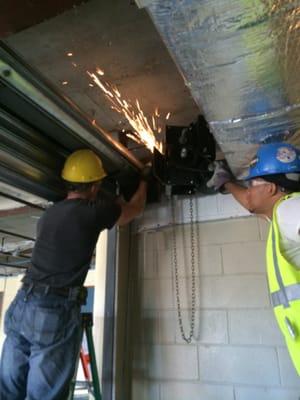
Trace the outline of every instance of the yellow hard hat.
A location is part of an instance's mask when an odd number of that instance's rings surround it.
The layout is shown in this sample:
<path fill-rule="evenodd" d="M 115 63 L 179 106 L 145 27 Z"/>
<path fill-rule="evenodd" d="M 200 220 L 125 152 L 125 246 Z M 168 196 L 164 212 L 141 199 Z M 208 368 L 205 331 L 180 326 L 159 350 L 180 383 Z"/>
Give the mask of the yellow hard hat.
<path fill-rule="evenodd" d="M 61 175 L 63 179 L 69 182 L 80 183 L 85 183 L 97 181 L 103 179 L 107 175 L 103 167 L 101 159 L 92 151 L 87 149 L 83 149 L 74 152 L 66 159 L 63 170 Z"/>

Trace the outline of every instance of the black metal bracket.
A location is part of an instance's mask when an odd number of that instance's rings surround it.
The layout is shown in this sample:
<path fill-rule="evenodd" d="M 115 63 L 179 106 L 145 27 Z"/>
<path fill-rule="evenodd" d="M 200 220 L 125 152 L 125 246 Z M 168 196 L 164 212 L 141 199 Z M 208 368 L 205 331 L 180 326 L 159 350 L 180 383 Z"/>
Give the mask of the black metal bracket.
<path fill-rule="evenodd" d="M 203 116 L 199 116 L 196 122 L 187 127 L 181 126 L 166 126 L 166 144 L 165 155 L 161 155 L 158 151 L 155 151 L 153 161 L 153 171 L 156 178 L 160 181 L 163 186 L 168 185 L 171 189 L 171 194 L 192 194 L 198 192 L 210 193 L 205 184 L 212 174 L 209 170 L 209 166 L 215 159 L 216 146 L 215 141 Z"/>

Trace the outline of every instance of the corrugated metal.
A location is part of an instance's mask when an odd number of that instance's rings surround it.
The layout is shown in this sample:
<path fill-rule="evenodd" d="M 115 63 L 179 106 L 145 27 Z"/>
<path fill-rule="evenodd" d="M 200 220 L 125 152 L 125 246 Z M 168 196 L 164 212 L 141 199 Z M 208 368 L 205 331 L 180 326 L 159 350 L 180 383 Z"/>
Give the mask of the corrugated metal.
<path fill-rule="evenodd" d="M 128 150 L 119 143 L 115 141 L 102 129 L 94 124 L 73 104 L 67 99 L 63 97 L 47 82 L 4 44 L 0 42 L 0 181 L 49 200 L 56 200 L 62 197 L 64 192 L 60 177 L 60 173 L 65 157 L 74 150 L 89 147 L 99 154 L 108 173 L 113 174 L 120 182 L 137 179 L 139 169 L 143 166 Z"/>

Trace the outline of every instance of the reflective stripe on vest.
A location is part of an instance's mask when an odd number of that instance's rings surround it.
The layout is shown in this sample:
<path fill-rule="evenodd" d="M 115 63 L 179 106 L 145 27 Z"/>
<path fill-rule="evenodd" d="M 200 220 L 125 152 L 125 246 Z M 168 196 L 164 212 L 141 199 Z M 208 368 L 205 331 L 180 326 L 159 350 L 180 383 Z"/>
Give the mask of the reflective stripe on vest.
<path fill-rule="evenodd" d="M 280 290 L 276 292 L 271 293 L 271 296 L 273 307 L 277 306 L 282 304 L 285 308 L 289 307 L 289 300 L 287 295 L 285 286 L 284 286 L 278 263 L 278 261 L 276 252 L 275 239 L 276 241 L 275 234 L 275 230 L 272 222 L 272 250 L 274 269 L 275 267 L 275 272 L 277 280 Z"/>
<path fill-rule="evenodd" d="M 297 371 L 298 375 L 300 375 L 300 283 L 300 269 L 285 257 L 284 249 L 281 246 L 281 234 L 277 219 L 277 208 L 282 201 L 292 198 L 300 196 L 300 193 L 295 193 L 285 196 L 274 205 L 272 223 L 270 228 L 267 246 L 267 269 L 270 292 L 275 316 L 286 343 L 291 359 Z"/>
<path fill-rule="evenodd" d="M 276 245 L 276 241 L 280 239 L 275 236 L 280 235 L 277 227 L 277 235 L 276 234 L 274 225 L 277 224 L 275 213 L 274 213 L 271 227 L 272 245 L 271 243 L 272 253 L 272 258 L 274 270 L 279 290 L 270 293 L 273 307 L 281 305 L 285 308 L 291 307 L 289 301 L 300 300 L 300 283 L 295 282 L 295 283 L 288 285 L 284 285 L 284 281 L 281 274 L 279 265 L 277 252 Z M 299 196 L 299 193 L 293 193 L 295 194 L 285 196 L 277 205 L 276 208 L 281 201 L 289 198 Z"/>
<path fill-rule="evenodd" d="M 285 308 L 290 307 L 289 302 L 287 306 L 286 307 L 286 302 L 297 300 L 300 300 L 300 284 L 296 284 L 285 287 L 283 291 L 281 290 L 271 293 L 271 298 L 273 307 L 280 306 L 278 305 L 283 305 Z"/>

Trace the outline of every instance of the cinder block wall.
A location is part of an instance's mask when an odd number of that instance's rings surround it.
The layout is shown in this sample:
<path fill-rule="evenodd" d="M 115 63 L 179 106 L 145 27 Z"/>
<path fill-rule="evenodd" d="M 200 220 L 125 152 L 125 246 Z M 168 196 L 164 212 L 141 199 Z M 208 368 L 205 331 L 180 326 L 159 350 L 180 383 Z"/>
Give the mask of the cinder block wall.
<path fill-rule="evenodd" d="M 138 260 L 133 278 L 132 312 L 134 317 L 132 322 L 131 335 L 133 344 L 131 400 L 300 400 L 300 380 L 293 368 L 274 318 L 269 299 L 265 269 L 265 243 L 268 225 L 254 217 L 197 223 L 197 239 L 196 262 L 197 301 L 195 338 L 190 345 L 182 340 L 178 327 L 172 258 L 172 228 L 136 234 L 133 241 Z M 188 318 L 191 310 L 190 229 L 189 224 L 176 227 L 176 238 L 178 250 L 178 262 L 180 269 L 180 287 L 185 329 L 189 329 Z"/>

